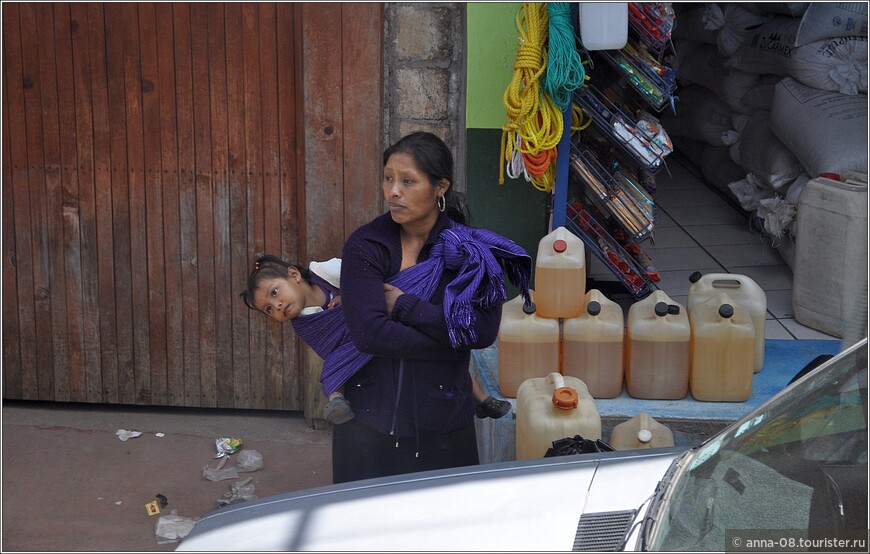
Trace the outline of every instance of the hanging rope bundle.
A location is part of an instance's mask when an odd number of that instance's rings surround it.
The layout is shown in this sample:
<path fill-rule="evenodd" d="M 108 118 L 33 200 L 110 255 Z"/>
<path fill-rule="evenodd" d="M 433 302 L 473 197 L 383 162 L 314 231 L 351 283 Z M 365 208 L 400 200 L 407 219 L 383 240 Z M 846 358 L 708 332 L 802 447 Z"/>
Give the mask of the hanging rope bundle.
<path fill-rule="evenodd" d="M 522 158 L 529 173 L 532 177 L 531 182 L 536 189 L 548 192 L 552 189 L 555 183 L 555 162 L 557 155 L 557 147 L 562 136 L 564 125 L 563 115 L 548 95 L 542 95 L 541 105 L 537 116 L 527 120 L 521 128 L 520 135 L 523 141 L 521 146 Z"/>
<path fill-rule="evenodd" d="M 523 3 L 518 11 L 516 19 L 518 31 L 520 36 L 518 53 L 511 82 L 504 94 L 504 102 L 509 122 L 503 126 L 500 160 L 506 163 L 509 176 L 516 179 L 521 174 L 531 178 L 533 185 L 541 190 L 551 190 L 553 182 L 555 151 L 563 131 L 563 122 L 561 113 L 550 97 L 541 90 L 540 82 L 545 73 L 547 65 L 547 52 L 545 48 L 548 34 L 548 24 L 547 5 L 539 3 Z M 500 164 L 499 184 L 504 184 L 504 166 Z M 520 172 L 520 157 L 524 167 Z"/>
<path fill-rule="evenodd" d="M 576 45 L 576 39 L 573 26 L 570 19 L 570 13 L 571 9 L 569 3 L 549 3 L 548 7 L 549 27 L 548 52 L 548 63 L 544 83 L 544 88 L 549 94 L 560 111 L 566 110 L 571 103 L 573 92 L 584 84 L 586 77 L 586 72 Z"/>

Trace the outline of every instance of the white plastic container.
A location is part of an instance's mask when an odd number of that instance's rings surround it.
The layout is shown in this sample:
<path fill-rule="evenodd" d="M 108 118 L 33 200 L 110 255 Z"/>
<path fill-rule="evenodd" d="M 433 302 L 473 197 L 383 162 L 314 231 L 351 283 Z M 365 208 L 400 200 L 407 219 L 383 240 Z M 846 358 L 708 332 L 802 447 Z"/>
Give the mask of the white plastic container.
<path fill-rule="evenodd" d="M 751 318 L 746 308 L 733 302 L 727 294 L 720 292 L 694 308 L 690 320 L 692 335 L 690 387 L 693 398 L 702 401 L 744 402 L 751 396 L 754 370 L 754 348 L 756 336 Z"/>
<path fill-rule="evenodd" d="M 584 382 L 593 398 L 614 398 L 622 392 L 623 380 L 624 327 L 625 323 L 622 307 L 605 296 L 596 288 L 587 292 L 585 299 L 586 308 L 578 317 L 564 319 L 562 334 L 562 375 L 576 377 Z"/>
<path fill-rule="evenodd" d="M 765 322 L 767 314 L 767 304 L 765 292 L 755 281 L 745 275 L 729 273 L 712 273 L 705 275 L 695 272 L 690 277 L 691 285 L 688 292 L 687 303 L 690 321 L 695 307 L 720 292 L 725 292 L 735 304 L 739 304 L 748 310 L 755 331 L 754 356 L 754 372 L 760 371 L 764 364 L 765 332 Z"/>
<path fill-rule="evenodd" d="M 627 391 L 633 398 L 675 400 L 684 398 L 688 394 L 691 330 L 685 308 L 670 298 L 664 291 L 656 290 L 646 297 L 630 306 L 626 328 L 625 375 Z"/>
<path fill-rule="evenodd" d="M 582 312 L 586 290 L 585 246 L 581 239 L 564 227 L 558 227 L 540 240 L 536 257 L 535 276 L 536 303 L 538 316 L 544 318 L 569 318 L 578 316 Z"/>
<path fill-rule="evenodd" d="M 533 311 L 526 311 L 522 294 L 503 304 L 501 321 L 498 336 L 498 377 L 500 393 L 506 397 L 516 397 L 519 387 L 526 379 L 546 376 L 553 371 L 559 371 L 560 337 L 559 320 L 542 318 Z M 535 299 L 535 292 L 530 290 L 533 300 Z"/>
<path fill-rule="evenodd" d="M 793 284 L 793 304 L 795 319 L 805 325 L 834 336 L 843 337 L 846 323 L 861 315 L 856 312 L 859 304 L 855 301 L 867 292 L 868 234 L 868 197 L 867 174 L 846 173 L 838 180 L 819 177 L 808 182 L 800 194 L 794 228 L 796 244 L 795 265 Z"/>
<path fill-rule="evenodd" d="M 640 413 L 626 421 L 614 426 L 608 444 L 617 451 L 670 447 L 675 445 L 673 433 L 670 428 L 657 421 L 647 413 Z"/>
<path fill-rule="evenodd" d="M 580 2 L 578 15 L 579 21 L 580 38 L 583 45 L 588 51 L 599 50 L 608 50 L 621 49 L 626 45 L 628 37 L 628 3 L 618 2 Z"/>
<path fill-rule="evenodd" d="M 516 419 L 516 460 L 542 458 L 555 440 L 581 435 L 584 439 L 595 440 L 601 439 L 601 425 L 600 416 L 594 401 L 583 382 L 573 377 L 564 377 L 560 374 L 553 372 L 546 377 L 529 379 L 522 383 L 517 396 Z"/>

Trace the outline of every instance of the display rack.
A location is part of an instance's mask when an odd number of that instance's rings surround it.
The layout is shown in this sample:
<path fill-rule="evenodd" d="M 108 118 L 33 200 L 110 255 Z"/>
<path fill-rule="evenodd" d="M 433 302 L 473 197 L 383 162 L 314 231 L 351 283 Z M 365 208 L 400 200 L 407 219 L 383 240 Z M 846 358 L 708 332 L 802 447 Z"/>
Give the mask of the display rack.
<path fill-rule="evenodd" d="M 572 106 L 563 111 L 565 131 L 558 147 L 556 180 L 553 198 L 553 227 L 564 226 L 583 240 L 588 250 L 610 270 L 624 288 L 637 299 L 645 298 L 656 288 L 659 277 L 648 254 L 640 247 L 640 243 L 651 238 L 654 231 L 656 216 L 654 175 L 663 167 L 668 170 L 664 159 L 671 151 L 666 133 L 649 133 L 659 122 L 640 105 L 648 106 L 657 112 L 673 104 L 677 78 L 673 71 L 660 63 L 664 48 L 670 44 L 674 21 L 670 4 L 630 3 L 629 22 L 630 41 L 623 49 L 595 52 L 602 64 L 590 65 L 591 81 L 605 83 L 602 89 L 589 82 L 573 93 L 574 105 L 588 116 L 592 124 L 579 135 L 584 138 L 571 141 Z M 604 144 L 606 148 L 593 148 L 585 143 L 585 138 Z M 569 185 L 575 193 L 569 196 Z M 606 150 L 602 158 L 599 150 Z"/>
<path fill-rule="evenodd" d="M 599 223 L 599 219 L 587 209 L 583 208 L 577 202 L 566 205 L 567 222 L 566 228 L 582 239 L 588 251 L 597 257 L 613 273 L 632 295 L 638 298 L 644 298 L 653 291 L 653 282 L 658 276 L 654 269 L 649 266 L 643 268 L 631 253 L 627 250 Z"/>

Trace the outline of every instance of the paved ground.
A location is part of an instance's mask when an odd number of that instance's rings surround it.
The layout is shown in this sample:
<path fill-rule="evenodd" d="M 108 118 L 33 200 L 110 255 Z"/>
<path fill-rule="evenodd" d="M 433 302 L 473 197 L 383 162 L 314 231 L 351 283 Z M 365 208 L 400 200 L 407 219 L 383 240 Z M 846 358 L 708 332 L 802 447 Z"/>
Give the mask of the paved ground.
<path fill-rule="evenodd" d="M 169 501 L 162 514 L 175 510 L 179 516 L 194 518 L 208 514 L 236 480 L 210 481 L 203 477 L 203 466 L 217 467 L 215 439 L 222 437 L 242 437 L 245 447 L 261 453 L 265 467 L 257 472 L 239 474 L 241 479 L 252 477 L 257 497 L 331 484 L 331 430 L 313 430 L 299 413 L 229 410 L 133 408 L 3 401 L 2 416 L 2 551 L 172 551 L 177 544 L 160 544 L 154 529 L 160 515 L 149 516 L 145 506 L 160 493 Z M 122 441 L 115 434 L 120 429 L 142 432 L 141 436 Z"/>
<path fill-rule="evenodd" d="M 2 418 L 2 551 L 172 551 L 176 543 L 161 544 L 154 530 L 160 515 L 149 516 L 145 506 L 160 493 L 169 500 L 163 515 L 175 509 L 180 517 L 200 518 L 216 508 L 219 499 L 235 482 L 252 476 L 256 496 L 261 497 L 331 484 L 331 431 L 309 428 L 301 413 L 128 407 L 56 403 L 3 401 Z M 215 440 L 221 437 L 241 437 L 245 448 L 262 454 L 264 469 L 229 480 L 210 481 L 203 477 L 203 467 L 217 467 Z M 778 391 L 797 370 L 819 353 L 834 352 L 838 343 L 815 345 L 812 341 L 790 341 L 784 354 L 768 347 L 763 377 L 775 375 L 773 361 L 781 358 L 789 363 Z M 488 462 L 513 459 L 513 421 L 506 419 L 479 422 L 478 435 L 484 438 L 481 459 Z M 678 444 L 694 446 L 727 424 L 694 414 L 678 422 L 669 422 Z M 141 436 L 122 441 L 115 434 L 120 429 L 142 432 Z M 598 402 L 603 417 L 615 415 L 603 409 L 607 402 Z M 721 403 L 707 403 L 706 407 L 721 412 Z M 804 353 L 798 346 L 812 347 Z M 233 466 L 238 457 L 230 457 Z M 770 347 L 779 341 L 768 341 Z"/>

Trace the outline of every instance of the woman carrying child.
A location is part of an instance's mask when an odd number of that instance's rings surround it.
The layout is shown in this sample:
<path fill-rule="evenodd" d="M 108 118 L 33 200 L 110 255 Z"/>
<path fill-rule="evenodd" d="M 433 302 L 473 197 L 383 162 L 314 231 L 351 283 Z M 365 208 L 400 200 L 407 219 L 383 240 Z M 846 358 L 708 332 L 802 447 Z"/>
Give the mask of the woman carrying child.
<path fill-rule="evenodd" d="M 466 226 L 467 216 L 462 196 L 453 190 L 453 157 L 448 147 L 434 134 L 419 132 L 406 136 L 384 152 L 382 192 L 389 211 L 356 230 L 345 243 L 342 256 L 342 308 L 353 346 L 369 358 L 346 379 L 343 391 L 357 417 L 333 430 L 333 481 L 338 482 L 479 463 L 474 422 L 475 410 L 469 366 L 471 350 L 489 347 L 497 337 L 505 293 L 504 276 L 519 287 L 527 302 L 532 257 L 516 244 L 496 233 Z M 340 368 L 351 356 L 337 355 L 323 369 Z"/>

